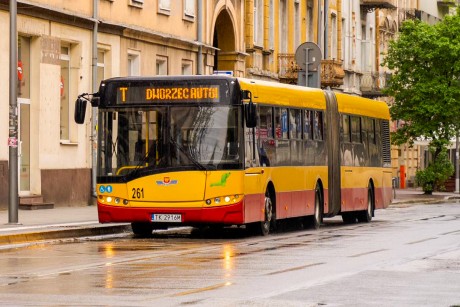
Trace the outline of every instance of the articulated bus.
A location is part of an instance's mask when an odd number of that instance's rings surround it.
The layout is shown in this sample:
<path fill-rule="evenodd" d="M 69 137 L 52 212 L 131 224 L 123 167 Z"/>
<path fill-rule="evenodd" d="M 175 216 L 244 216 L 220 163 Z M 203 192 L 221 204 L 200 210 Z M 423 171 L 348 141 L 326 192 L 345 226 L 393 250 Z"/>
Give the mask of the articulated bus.
<path fill-rule="evenodd" d="M 76 102 L 75 121 L 83 124 L 87 100 L 98 109 L 97 193 L 98 214 L 100 223 L 129 222 L 135 234 L 148 235 L 155 229 L 183 225 L 202 227 L 244 226 L 250 230 L 265 236 L 276 227 L 277 220 L 298 219 L 317 229 L 325 217 L 340 215 L 345 223 L 370 222 L 376 209 L 386 208 L 392 201 L 392 181 L 389 130 L 389 109 L 385 103 L 331 91 L 277 83 L 215 75 L 211 76 L 179 76 L 114 78 L 103 81 L 97 94 L 81 94 Z"/>

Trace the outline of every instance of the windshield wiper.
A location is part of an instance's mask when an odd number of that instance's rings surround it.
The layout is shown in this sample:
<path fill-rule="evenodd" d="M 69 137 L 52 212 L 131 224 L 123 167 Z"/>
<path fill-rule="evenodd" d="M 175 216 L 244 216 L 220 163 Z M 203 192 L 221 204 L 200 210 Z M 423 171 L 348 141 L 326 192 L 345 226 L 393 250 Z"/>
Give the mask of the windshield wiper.
<path fill-rule="evenodd" d="M 191 155 L 189 151 L 187 151 L 185 147 L 179 144 L 171 137 L 170 137 L 169 141 L 173 146 L 181 151 L 199 170 L 206 170 L 207 168 L 199 162 Z"/>

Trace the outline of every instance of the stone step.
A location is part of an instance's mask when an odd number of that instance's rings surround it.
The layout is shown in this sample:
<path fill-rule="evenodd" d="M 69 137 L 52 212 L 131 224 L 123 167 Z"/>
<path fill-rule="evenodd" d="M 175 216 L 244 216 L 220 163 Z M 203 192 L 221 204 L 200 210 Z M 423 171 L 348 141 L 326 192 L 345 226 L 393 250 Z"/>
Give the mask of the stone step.
<path fill-rule="evenodd" d="M 43 197 L 40 195 L 31 195 L 29 196 L 19 196 L 19 203 L 20 205 L 25 204 L 23 205 L 34 204 L 38 204 L 43 203 Z"/>
<path fill-rule="evenodd" d="M 52 203 L 44 202 L 43 197 L 40 195 L 31 195 L 29 196 L 20 196 L 19 199 L 19 209 L 26 210 L 48 209 L 52 209 L 54 208 L 54 204 Z"/>
<path fill-rule="evenodd" d="M 54 204 L 52 203 L 43 203 L 44 202 L 40 203 L 23 204 L 19 204 L 19 209 L 24 210 L 29 210 L 46 209 L 52 209 L 54 208 Z"/>

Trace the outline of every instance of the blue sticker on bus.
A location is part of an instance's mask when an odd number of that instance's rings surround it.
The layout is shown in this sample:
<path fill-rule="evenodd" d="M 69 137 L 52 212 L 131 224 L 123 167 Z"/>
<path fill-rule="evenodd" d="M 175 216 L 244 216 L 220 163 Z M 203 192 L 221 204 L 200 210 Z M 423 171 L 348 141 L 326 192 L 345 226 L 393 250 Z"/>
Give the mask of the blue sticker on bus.
<path fill-rule="evenodd" d="M 101 185 L 99 188 L 99 192 L 102 193 L 112 193 L 113 189 L 111 185 L 105 186 Z"/>

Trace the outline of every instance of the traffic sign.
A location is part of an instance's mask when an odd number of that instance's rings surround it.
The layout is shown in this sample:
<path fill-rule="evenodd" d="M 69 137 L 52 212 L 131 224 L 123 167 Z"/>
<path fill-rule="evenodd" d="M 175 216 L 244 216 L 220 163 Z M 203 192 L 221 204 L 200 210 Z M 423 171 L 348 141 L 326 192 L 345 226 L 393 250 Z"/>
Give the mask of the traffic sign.
<path fill-rule="evenodd" d="M 295 59 L 299 67 L 304 71 L 315 71 L 321 63 L 322 54 L 320 49 L 318 45 L 313 42 L 303 42 L 296 50 L 295 55 Z"/>

